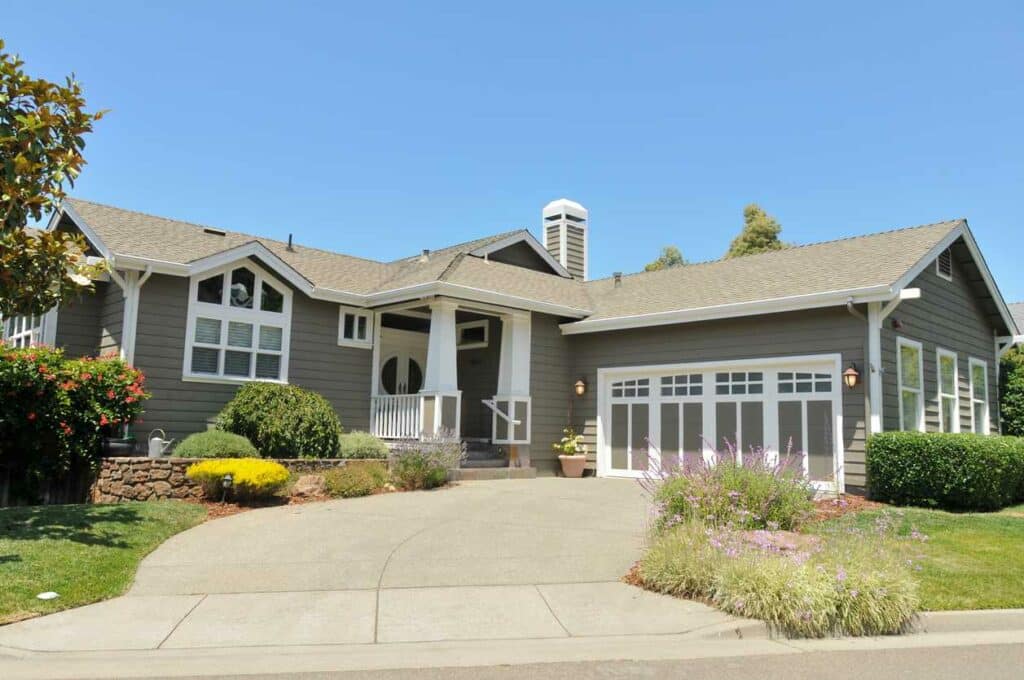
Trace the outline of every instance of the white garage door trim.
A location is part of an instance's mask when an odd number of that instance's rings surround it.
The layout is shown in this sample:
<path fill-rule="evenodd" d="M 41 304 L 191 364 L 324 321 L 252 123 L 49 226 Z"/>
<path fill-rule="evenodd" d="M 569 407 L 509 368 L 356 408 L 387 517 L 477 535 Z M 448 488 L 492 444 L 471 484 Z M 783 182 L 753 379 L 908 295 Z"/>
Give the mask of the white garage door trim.
<path fill-rule="evenodd" d="M 645 397 L 634 387 L 617 385 L 615 403 L 646 404 L 648 408 L 649 432 L 652 441 L 660 441 L 660 412 L 662 403 L 681 402 L 701 403 L 704 434 L 715 430 L 715 403 L 721 401 L 763 401 L 769 416 L 763 419 L 763 436 L 765 447 L 777 452 L 779 444 L 777 405 L 779 401 L 802 400 L 813 397 L 814 401 L 831 401 L 835 421 L 833 425 L 834 469 L 832 482 L 816 481 L 815 487 L 825 490 L 845 490 L 844 473 L 842 356 L 837 353 L 723 361 L 598 368 L 597 471 L 598 476 L 641 477 L 646 473 L 639 469 L 613 470 L 610 432 L 612 417 L 612 382 L 648 379 Z M 786 394 L 779 396 L 778 372 L 828 372 L 832 390 L 827 394 Z M 715 373 L 734 372 L 763 372 L 763 391 L 753 395 L 731 395 L 726 399 L 716 394 Z M 703 374 L 703 388 L 701 396 L 676 398 L 661 396 L 661 377 L 696 373 Z M 706 442 L 703 447 L 705 458 L 714 453 Z M 718 441 L 718 437 L 705 436 L 709 440 Z"/>

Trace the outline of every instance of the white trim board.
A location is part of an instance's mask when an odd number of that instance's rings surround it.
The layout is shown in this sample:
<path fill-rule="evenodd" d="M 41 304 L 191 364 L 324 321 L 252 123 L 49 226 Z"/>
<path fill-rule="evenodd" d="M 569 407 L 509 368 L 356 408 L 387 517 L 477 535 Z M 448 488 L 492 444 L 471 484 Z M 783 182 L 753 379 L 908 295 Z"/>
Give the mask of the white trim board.
<path fill-rule="evenodd" d="M 522 232 L 511 235 L 498 241 L 476 249 L 470 252 L 471 255 L 484 257 L 520 242 L 524 242 L 535 252 L 560 276 L 564 278 L 571 278 L 570 274 L 562 264 L 554 258 L 548 250 L 541 245 L 531 232 L 524 230 Z"/>

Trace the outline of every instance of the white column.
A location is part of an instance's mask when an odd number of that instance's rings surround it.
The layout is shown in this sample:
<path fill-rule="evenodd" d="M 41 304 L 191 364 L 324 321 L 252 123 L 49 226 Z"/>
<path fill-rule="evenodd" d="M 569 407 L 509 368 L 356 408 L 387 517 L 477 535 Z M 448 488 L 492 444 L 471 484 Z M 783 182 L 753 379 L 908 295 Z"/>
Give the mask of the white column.
<path fill-rule="evenodd" d="M 882 404 L 882 369 L 881 346 L 881 325 L 882 321 L 881 302 L 870 302 L 868 306 L 868 354 L 869 421 L 869 435 L 881 433 L 883 429 Z"/>
<path fill-rule="evenodd" d="M 456 310 L 458 306 L 454 301 L 441 299 L 431 303 L 431 321 L 429 335 L 427 361 L 422 392 L 429 393 L 446 392 L 450 393 L 458 391 L 457 362 Z"/>
<path fill-rule="evenodd" d="M 130 270 L 124 272 L 123 277 L 124 284 L 122 288 L 123 304 L 123 319 L 121 332 L 120 355 L 130 365 L 134 359 L 135 342 L 138 314 L 139 292 L 139 272 Z"/>
<path fill-rule="evenodd" d="M 531 316 L 529 312 L 513 312 L 503 317 L 497 393 L 501 396 L 530 396 L 530 372 Z"/>

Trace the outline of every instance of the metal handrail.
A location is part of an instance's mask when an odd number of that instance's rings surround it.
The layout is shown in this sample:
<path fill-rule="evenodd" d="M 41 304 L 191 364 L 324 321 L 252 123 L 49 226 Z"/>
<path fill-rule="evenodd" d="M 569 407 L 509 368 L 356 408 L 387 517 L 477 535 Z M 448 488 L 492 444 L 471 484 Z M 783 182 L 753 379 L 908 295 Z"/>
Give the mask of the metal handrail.
<path fill-rule="evenodd" d="M 505 420 L 509 425 L 516 426 L 523 424 L 521 420 L 514 420 L 498 408 L 495 400 L 491 399 L 481 399 L 482 403 L 493 411 L 498 416 Z"/>

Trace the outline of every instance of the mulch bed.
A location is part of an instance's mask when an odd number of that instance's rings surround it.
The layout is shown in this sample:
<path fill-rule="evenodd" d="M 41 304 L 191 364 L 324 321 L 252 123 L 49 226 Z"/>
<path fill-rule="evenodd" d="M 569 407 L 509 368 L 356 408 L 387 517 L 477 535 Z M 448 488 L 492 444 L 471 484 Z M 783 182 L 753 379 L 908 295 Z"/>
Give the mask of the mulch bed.
<path fill-rule="evenodd" d="M 884 508 L 884 504 L 878 503 L 859 496 L 846 494 L 838 498 L 825 498 L 814 501 L 815 507 L 815 513 L 813 521 L 823 521 L 840 517 L 847 514 Z"/>

